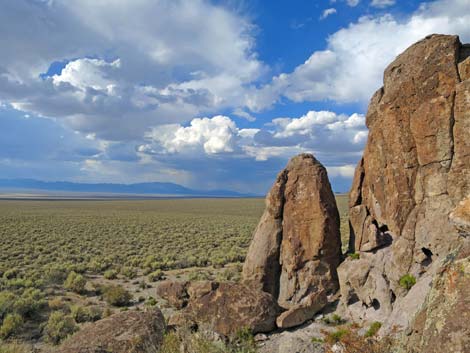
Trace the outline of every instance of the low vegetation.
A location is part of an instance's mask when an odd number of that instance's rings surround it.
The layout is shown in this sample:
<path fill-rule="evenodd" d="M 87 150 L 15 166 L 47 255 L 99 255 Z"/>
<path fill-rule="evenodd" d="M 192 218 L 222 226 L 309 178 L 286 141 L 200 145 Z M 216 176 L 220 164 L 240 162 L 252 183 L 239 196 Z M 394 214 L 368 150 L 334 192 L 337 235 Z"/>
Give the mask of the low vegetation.
<path fill-rule="evenodd" d="M 251 333 L 248 329 L 242 329 L 234 335 L 231 340 L 227 342 L 219 341 L 215 341 L 209 337 L 205 336 L 202 332 L 192 332 L 188 330 L 181 330 L 170 332 L 165 335 L 162 347 L 160 349 L 159 353 L 180 353 L 184 347 L 184 352 L 191 353 L 256 353 L 256 347 L 253 335 Z"/>
<path fill-rule="evenodd" d="M 81 275 L 73 271 L 71 272 L 70 272 L 64 284 L 64 288 L 79 294 L 83 293 L 85 290 L 86 282 L 85 278 Z"/>
<path fill-rule="evenodd" d="M 31 331 L 42 334 L 40 340 L 56 344 L 79 328 L 81 324 L 108 316 L 114 311 L 133 305 L 156 306 L 156 300 L 150 297 L 149 289 L 156 282 L 166 278 L 169 271 L 184 271 L 184 276 L 189 280 L 208 279 L 223 281 L 238 281 L 252 233 L 264 209 L 264 199 L 255 199 L 214 199 L 129 201 L 0 201 L 0 303 L 0 335 L 3 342 L 0 349 L 22 350 L 21 340 L 31 336 Z M 342 217 L 342 229 L 347 229 L 347 196 L 338 196 L 338 203 Z M 348 232 L 343 234 L 343 244 L 347 244 Z M 19 345 L 7 343 L 19 339 Z"/>
<path fill-rule="evenodd" d="M 341 328 L 331 333 L 325 332 L 325 343 L 326 353 L 342 352 L 343 353 L 389 353 L 393 342 L 388 339 L 377 339 L 377 338 L 365 335 L 364 336 L 359 333 L 359 328 L 354 325 Z M 374 327 L 378 330 L 380 327 L 377 328 L 378 325 L 374 323 Z"/>
<path fill-rule="evenodd" d="M 73 319 L 74 319 L 76 323 L 93 322 L 98 320 L 102 318 L 103 314 L 102 310 L 99 306 L 94 306 L 86 307 L 78 305 L 75 305 L 71 307 L 71 315 Z"/>
<path fill-rule="evenodd" d="M 409 274 L 405 274 L 407 275 L 402 276 L 399 281 L 400 286 L 407 290 L 410 290 L 416 283 L 416 279 L 413 275 Z"/>
<path fill-rule="evenodd" d="M 23 319 L 21 315 L 14 313 L 12 314 L 8 314 L 4 319 L 1 327 L 0 328 L 0 338 L 5 339 L 19 332 L 23 324 Z"/>
<path fill-rule="evenodd" d="M 356 260 L 360 259 L 360 254 L 358 253 L 351 253 L 347 255 L 349 256 L 348 257 L 352 259 L 352 260 Z"/>
<path fill-rule="evenodd" d="M 365 334 L 365 337 L 371 337 L 375 336 L 382 326 L 382 323 L 377 321 L 371 324 L 369 328 Z"/>
<path fill-rule="evenodd" d="M 334 314 L 330 316 L 325 316 L 322 320 L 324 324 L 334 326 L 343 324 L 347 321 L 337 314 Z"/>
<path fill-rule="evenodd" d="M 103 295 L 103 299 L 110 305 L 119 307 L 123 307 L 128 306 L 133 298 L 131 293 L 130 293 L 125 289 L 121 286 L 117 285 L 110 285 L 112 286 L 107 286 L 102 289 Z"/>
<path fill-rule="evenodd" d="M 45 332 L 47 341 L 55 345 L 59 344 L 63 340 L 73 334 L 78 329 L 72 317 L 67 315 L 61 311 L 56 311 L 51 313 L 45 327 Z"/>
<path fill-rule="evenodd" d="M 3 343 L 0 342 L 0 353 L 31 353 L 31 347 L 28 345 L 17 342 Z"/>

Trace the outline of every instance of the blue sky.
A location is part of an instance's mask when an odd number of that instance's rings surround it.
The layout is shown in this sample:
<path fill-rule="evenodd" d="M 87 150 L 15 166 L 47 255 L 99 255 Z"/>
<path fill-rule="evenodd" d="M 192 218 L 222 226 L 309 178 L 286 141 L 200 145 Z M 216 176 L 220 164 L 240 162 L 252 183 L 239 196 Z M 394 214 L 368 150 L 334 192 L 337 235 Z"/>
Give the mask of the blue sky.
<path fill-rule="evenodd" d="M 470 0 L 401 1 L 397 0 L 326 0 L 322 1 L 152 0 L 7 0 L 0 3 L 0 171 L 1 177 L 90 182 L 119 182 L 168 181 L 199 189 L 223 188 L 263 194 L 290 157 L 301 152 L 312 152 L 326 166 L 335 191 L 347 191 L 367 137 L 365 115 L 370 96 L 380 87 L 384 68 L 409 45 L 431 33 L 458 34 L 463 42 L 470 42 Z"/>

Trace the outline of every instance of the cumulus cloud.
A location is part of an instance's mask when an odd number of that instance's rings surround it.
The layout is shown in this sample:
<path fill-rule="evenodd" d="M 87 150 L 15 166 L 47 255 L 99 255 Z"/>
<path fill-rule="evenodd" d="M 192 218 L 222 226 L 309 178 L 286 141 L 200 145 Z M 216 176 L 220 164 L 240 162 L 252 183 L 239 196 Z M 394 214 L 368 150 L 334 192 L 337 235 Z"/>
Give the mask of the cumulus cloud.
<path fill-rule="evenodd" d="M 441 0 L 421 5 L 417 11 L 406 19 L 399 19 L 389 13 L 378 17 L 366 16 L 331 35 L 326 49 L 314 52 L 304 63 L 296 67 L 293 72 L 281 74 L 273 78 L 271 82 L 258 91 L 251 94 L 247 104 L 255 111 L 264 109 L 278 101 L 283 96 L 295 102 L 316 101 L 328 99 L 338 102 L 360 102 L 365 104 L 376 89 L 382 85 L 383 70 L 396 56 L 413 43 L 432 33 L 459 34 L 462 41 L 470 41 L 470 14 L 467 0 Z"/>
<path fill-rule="evenodd" d="M 147 143 L 139 146 L 138 151 L 145 154 L 170 154 L 193 155 L 201 153 L 211 156 L 222 154 L 228 154 L 242 158 L 250 157 L 258 161 L 265 161 L 271 158 L 288 158 L 296 153 L 309 152 L 324 156 L 334 163 L 342 161 L 355 162 L 361 151 L 367 137 L 367 131 L 365 127 L 365 117 L 360 114 L 345 115 L 327 111 L 310 111 L 306 114 L 298 118 L 280 118 L 274 119 L 261 128 L 240 129 L 233 120 L 226 116 L 217 116 L 210 118 L 197 118 L 192 120 L 189 126 L 174 124 L 155 127 L 147 135 Z M 342 154 L 336 157 L 330 158 L 339 152 Z"/>
<path fill-rule="evenodd" d="M 394 5 L 396 1 L 394 0 L 372 0 L 371 5 L 372 6 L 378 8 L 385 8 Z"/>
<path fill-rule="evenodd" d="M 121 63 L 119 59 L 109 63 L 103 60 L 83 58 L 85 59 L 78 59 L 70 62 L 62 69 L 61 73 L 53 76 L 52 80 L 55 85 L 59 85 L 66 83 L 71 85 L 80 90 L 85 91 L 90 88 L 96 90 L 101 90 L 111 94 L 116 86 L 116 83 L 107 77 L 107 71 L 119 68 Z"/>
<path fill-rule="evenodd" d="M 0 56 L 0 101 L 13 103 L 15 107 L 36 115 L 61 119 L 74 129 L 87 133 L 95 133 L 98 137 L 117 140 L 141 138 L 148 127 L 157 124 L 180 123 L 202 114 L 243 107 L 245 86 L 258 78 L 265 70 L 265 65 L 258 60 L 254 49 L 253 24 L 243 16 L 205 0 L 184 1 L 158 0 L 130 1 L 57 0 L 46 2 L 19 0 L 4 3 L 0 12 L 0 33 L 8 34 L 0 37 L 0 47 L 10 49 Z M 65 67 L 58 73 L 47 74 L 50 64 L 65 61 Z"/>
<path fill-rule="evenodd" d="M 254 34 L 256 29 L 248 17 L 206 0 L 119 1 L 71 0 L 38 1 L 18 0 L 2 2 L 0 15 L 0 40 L 0 47 L 7 48 L 0 56 L 0 106 L 18 108 L 20 116 L 31 115 L 28 134 L 12 133 L 13 121 L 1 132 L 0 165 L 1 171 L 21 170 L 21 175 L 33 174 L 44 177 L 62 163 L 65 177 L 81 169 L 79 176 L 105 181 L 148 180 L 175 180 L 187 185 L 222 186 L 232 176 L 231 185 L 240 190 L 249 179 L 251 185 L 259 185 L 276 173 L 293 154 L 306 151 L 314 153 L 328 168 L 331 175 L 340 178 L 349 178 L 367 137 L 363 114 L 338 114 L 328 111 L 311 111 L 302 116 L 285 116 L 270 120 L 275 113 L 259 116 L 255 126 L 253 115 L 278 103 L 320 101 L 327 107 L 346 102 L 358 102 L 364 107 L 373 92 L 381 85 L 383 69 L 398 54 L 415 41 L 433 32 L 460 34 L 462 41 L 470 41 L 468 0 L 439 0 L 425 3 L 409 16 L 384 14 L 363 17 L 330 35 L 325 48 L 314 52 L 293 70 L 268 79 L 269 68 L 258 58 Z M 254 177 L 236 181 L 235 171 L 252 168 Z M 391 5 L 392 0 L 370 0 L 371 6 L 381 8 Z M 33 138 L 36 127 L 49 131 L 38 133 L 38 139 Z M 31 145 L 11 140 L 15 139 L 31 140 Z M 26 130 L 24 121 L 16 118 L 17 124 Z M 347 1 L 350 6 L 358 6 L 359 0 Z M 221 114 L 244 118 L 235 120 Z M 64 138 L 51 138 L 52 132 Z M 19 154 L 18 160 L 10 157 Z"/>
<path fill-rule="evenodd" d="M 190 126 L 185 127 L 176 125 L 167 125 L 154 128 L 146 136 L 154 141 L 159 143 L 166 153 L 175 153 L 202 148 L 205 153 L 209 155 L 223 153 L 234 152 L 236 140 L 239 130 L 234 121 L 225 116 L 216 116 L 211 118 L 196 118 L 191 121 Z M 145 152 L 148 147 L 140 146 L 140 151 Z"/>

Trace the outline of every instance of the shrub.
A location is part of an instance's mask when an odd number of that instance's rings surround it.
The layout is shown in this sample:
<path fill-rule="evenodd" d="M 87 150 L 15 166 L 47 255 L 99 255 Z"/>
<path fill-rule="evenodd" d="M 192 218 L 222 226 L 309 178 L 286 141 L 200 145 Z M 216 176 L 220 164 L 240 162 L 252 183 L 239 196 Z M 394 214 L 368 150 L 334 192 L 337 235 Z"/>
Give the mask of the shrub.
<path fill-rule="evenodd" d="M 67 303 L 66 305 L 60 297 L 56 297 L 51 299 L 48 302 L 48 308 L 54 311 L 60 310 L 65 311 L 68 309 Z"/>
<path fill-rule="evenodd" d="M 15 343 L 1 344 L 0 347 L 0 353 L 31 353 L 31 348 L 26 345 L 14 342 Z"/>
<path fill-rule="evenodd" d="M 117 286 L 108 286 L 103 289 L 103 297 L 106 302 L 111 305 L 116 306 L 125 306 L 129 305 L 132 299 L 132 295 L 125 289 L 121 286 L 115 285 Z"/>
<path fill-rule="evenodd" d="M 357 260 L 360 259 L 360 254 L 358 253 L 351 253 L 347 255 L 353 260 Z"/>
<path fill-rule="evenodd" d="M 110 316 L 113 315 L 113 311 L 108 307 L 106 307 L 103 312 L 102 317 L 105 318 Z"/>
<path fill-rule="evenodd" d="M 212 276 L 206 271 L 193 271 L 188 275 L 188 279 L 191 281 L 198 281 L 213 280 Z"/>
<path fill-rule="evenodd" d="M 0 337 L 4 339 L 5 339 L 17 333 L 21 328 L 23 324 L 23 319 L 20 314 L 13 313 L 15 314 L 8 314 L 3 321 L 3 323 L 1 327 L 0 328 Z"/>
<path fill-rule="evenodd" d="M 222 282 L 223 281 L 231 281 L 238 282 L 240 279 L 240 272 L 239 272 L 235 269 L 225 269 L 225 270 L 218 273 L 217 276 L 217 280 Z"/>
<path fill-rule="evenodd" d="M 211 339 L 198 332 L 196 333 L 185 330 L 180 330 L 182 331 L 170 332 L 165 334 L 162 345 L 159 352 L 162 353 L 178 353 L 182 351 L 181 348 L 186 347 L 187 351 L 193 353 L 252 353 L 252 350 L 243 350 L 243 348 L 238 348 L 225 345 L 223 342 L 215 342 Z"/>
<path fill-rule="evenodd" d="M 147 285 L 147 283 L 143 280 L 141 280 L 138 284 L 139 288 L 143 290 L 148 288 L 152 286 Z"/>
<path fill-rule="evenodd" d="M 375 336 L 377 332 L 378 332 L 382 325 L 381 322 L 375 321 L 377 322 L 373 322 L 365 334 L 365 337 L 371 337 Z"/>
<path fill-rule="evenodd" d="M 155 282 L 164 279 L 164 274 L 162 270 L 156 270 L 148 275 L 148 280 L 151 282 Z"/>
<path fill-rule="evenodd" d="M 311 343 L 324 343 L 324 340 L 322 338 L 316 337 L 312 337 L 311 341 L 313 342 Z"/>
<path fill-rule="evenodd" d="M 0 321 L 4 318 L 7 313 L 11 312 L 16 298 L 15 294 L 12 292 L 7 291 L 4 291 L 0 292 Z"/>
<path fill-rule="evenodd" d="M 109 270 L 108 270 L 104 272 L 104 278 L 109 280 L 113 280 L 117 278 L 117 274 L 118 274 L 116 270 L 111 270 L 113 269 Z"/>
<path fill-rule="evenodd" d="M 334 315 L 330 316 L 331 317 L 325 316 L 322 320 L 324 324 L 329 325 L 340 325 L 346 322 L 345 321 L 345 320 L 341 318 L 342 317 L 336 314 L 332 314 Z"/>
<path fill-rule="evenodd" d="M 137 278 L 137 271 L 135 268 L 126 266 L 121 269 L 121 274 L 127 278 L 130 279 L 134 279 L 136 276 Z"/>
<path fill-rule="evenodd" d="M 341 341 L 342 338 L 349 333 L 349 330 L 345 329 L 339 329 L 335 331 L 328 334 L 326 338 L 326 341 L 331 344 L 337 343 L 337 342 Z"/>
<path fill-rule="evenodd" d="M 45 333 L 47 341 L 51 343 L 56 345 L 60 343 L 64 339 L 73 334 L 78 329 L 72 317 L 67 315 L 60 311 L 56 311 L 51 313 L 45 327 Z"/>
<path fill-rule="evenodd" d="M 27 288 L 23 293 L 20 298 L 16 300 L 13 306 L 15 312 L 16 312 L 22 316 L 32 318 L 36 316 L 39 312 L 46 304 L 46 300 L 44 298 L 44 294 L 40 290 L 32 288 Z"/>
<path fill-rule="evenodd" d="M 71 308 L 71 315 L 72 317 L 77 323 L 92 322 L 99 320 L 102 316 L 102 312 L 100 308 L 95 306 L 89 307 L 85 307 L 76 305 Z"/>
<path fill-rule="evenodd" d="M 85 291 L 86 281 L 84 277 L 82 275 L 72 271 L 67 277 L 67 278 L 64 284 L 64 288 L 79 294 L 83 293 Z"/>
<path fill-rule="evenodd" d="M 153 306 L 157 305 L 157 302 L 155 298 L 154 297 L 150 297 L 146 300 L 145 305 L 148 306 Z"/>
<path fill-rule="evenodd" d="M 248 327 L 238 330 L 229 345 L 230 351 L 238 353 L 256 353 L 256 345 L 253 333 Z"/>
<path fill-rule="evenodd" d="M 372 337 L 364 337 L 359 334 L 356 327 L 351 327 L 351 330 L 340 330 L 334 333 L 326 335 L 326 340 L 325 344 L 326 352 L 329 353 L 338 352 L 338 347 L 333 346 L 340 341 L 340 351 L 346 353 L 380 353 L 391 352 L 391 348 L 394 342 L 389 338 L 385 338 L 381 340 L 378 340 Z"/>
<path fill-rule="evenodd" d="M 63 284 L 67 277 L 66 273 L 64 269 L 52 267 L 47 269 L 46 270 L 43 276 L 44 279 L 47 284 L 56 284 L 60 285 Z"/>
<path fill-rule="evenodd" d="M 180 352 L 180 348 L 182 345 L 182 341 L 178 334 L 174 332 L 169 332 L 164 336 L 162 345 L 160 349 L 160 353 L 175 353 Z"/>
<path fill-rule="evenodd" d="M 14 278 L 7 281 L 7 283 L 8 287 L 12 289 L 17 289 L 34 287 L 35 283 L 30 279 L 20 278 Z"/>
<path fill-rule="evenodd" d="M 16 278 L 19 274 L 19 270 L 17 269 L 10 269 L 6 271 L 5 271 L 3 275 L 3 278 L 8 280 Z"/>
<path fill-rule="evenodd" d="M 332 320 L 335 325 L 339 325 L 344 323 L 345 321 L 345 320 L 341 318 L 342 317 L 337 314 L 333 314 L 332 319 Z"/>
<path fill-rule="evenodd" d="M 416 283 L 416 279 L 413 275 L 409 274 L 405 274 L 407 275 L 402 276 L 399 281 L 400 286 L 406 289 L 406 290 L 410 290 Z"/>

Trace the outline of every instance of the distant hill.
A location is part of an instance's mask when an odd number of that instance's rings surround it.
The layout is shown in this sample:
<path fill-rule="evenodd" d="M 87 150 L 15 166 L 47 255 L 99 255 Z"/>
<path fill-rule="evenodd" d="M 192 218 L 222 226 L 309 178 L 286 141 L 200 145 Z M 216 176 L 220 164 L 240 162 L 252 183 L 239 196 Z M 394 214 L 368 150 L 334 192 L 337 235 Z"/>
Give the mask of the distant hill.
<path fill-rule="evenodd" d="M 249 197 L 257 195 L 239 193 L 234 191 L 226 190 L 195 190 L 173 183 L 152 182 L 129 184 L 101 183 L 80 183 L 59 181 L 55 182 L 42 181 L 31 179 L 0 179 L 0 191 L 5 190 L 33 190 L 57 192 L 91 193 L 102 194 L 119 194 L 152 195 L 183 196 L 206 197 Z"/>

